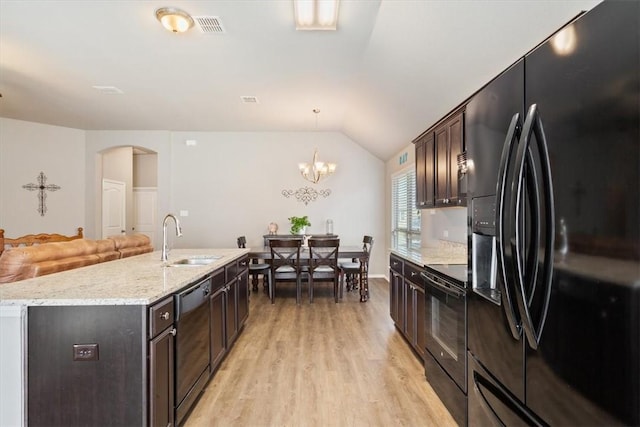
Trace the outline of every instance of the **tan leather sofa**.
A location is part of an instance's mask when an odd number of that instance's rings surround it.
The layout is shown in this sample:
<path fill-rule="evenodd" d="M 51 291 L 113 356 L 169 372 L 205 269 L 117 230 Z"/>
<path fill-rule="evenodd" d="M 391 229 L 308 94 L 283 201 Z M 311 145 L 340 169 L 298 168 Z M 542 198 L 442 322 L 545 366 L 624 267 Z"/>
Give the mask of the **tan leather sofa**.
<path fill-rule="evenodd" d="M 7 283 L 30 278 L 37 277 L 57 272 L 114 260 L 153 251 L 149 238 L 144 235 L 138 234 L 129 236 L 114 236 L 100 240 L 80 239 L 67 242 L 56 242 L 26 247 L 11 248 L 4 251 L 0 257 L 0 283 Z"/>
<path fill-rule="evenodd" d="M 149 237 L 143 234 L 136 234 L 132 235 L 118 235 L 109 237 L 107 238 L 115 243 L 115 248 L 120 254 L 122 259 L 123 258 L 154 251 L 151 246 Z"/>

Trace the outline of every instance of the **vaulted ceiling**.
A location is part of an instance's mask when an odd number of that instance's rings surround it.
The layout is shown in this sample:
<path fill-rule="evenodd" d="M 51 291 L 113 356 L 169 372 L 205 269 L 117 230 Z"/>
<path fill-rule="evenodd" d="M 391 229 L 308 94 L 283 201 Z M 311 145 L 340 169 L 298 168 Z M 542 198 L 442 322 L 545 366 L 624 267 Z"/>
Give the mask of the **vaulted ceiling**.
<path fill-rule="evenodd" d="M 599 0 L 536 1 L 520 0 L 341 0 L 337 31 L 295 31 L 292 0 L 220 0 L 116 1 L 0 0 L 0 116 L 87 130 L 254 131 L 301 131 L 328 130 L 342 132 L 381 159 L 386 161 L 427 128 L 521 56 L 583 10 L 591 9 Z M 202 33 L 198 27 L 180 35 L 167 32 L 155 18 L 155 9 L 167 6 L 179 7 L 193 16 L 216 16 L 223 25 L 224 33 Z M 108 95 L 93 86 L 115 87 L 123 93 Z M 256 96 L 258 103 L 244 103 L 242 96 Z M 316 118 L 312 111 L 315 107 L 322 111 Z"/>

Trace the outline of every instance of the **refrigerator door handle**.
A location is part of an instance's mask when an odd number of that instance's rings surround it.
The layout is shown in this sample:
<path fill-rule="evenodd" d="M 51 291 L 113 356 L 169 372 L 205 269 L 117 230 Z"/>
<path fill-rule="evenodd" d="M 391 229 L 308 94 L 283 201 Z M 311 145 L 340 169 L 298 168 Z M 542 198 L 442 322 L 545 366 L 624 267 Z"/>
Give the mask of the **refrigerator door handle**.
<path fill-rule="evenodd" d="M 522 332 L 518 321 L 516 317 L 515 303 L 507 285 L 510 281 L 507 274 L 507 266 L 505 256 L 505 246 L 508 244 L 509 240 L 505 233 L 505 221 L 507 217 L 505 213 L 507 208 L 505 204 L 506 186 L 509 181 L 508 176 L 513 151 L 520 136 L 522 128 L 520 118 L 520 114 L 516 113 L 512 118 L 503 147 L 500 164 L 496 194 L 496 249 L 498 272 L 502 279 L 498 281 L 500 288 L 502 304 L 510 329 L 512 335 L 516 340 L 520 339 Z"/>
<path fill-rule="evenodd" d="M 516 156 L 516 172 L 513 177 L 512 186 L 512 191 L 515 191 L 517 220 L 515 249 L 517 253 L 517 276 L 516 297 L 524 331 L 531 349 L 537 349 L 541 338 L 547 315 L 551 291 L 553 268 L 553 254 L 555 235 L 554 203 L 552 179 L 546 138 L 539 113 L 536 104 L 532 104 L 528 110 Z M 520 252 L 522 243 L 525 217 L 523 206 L 525 162 L 529 164 L 534 161 L 531 152 L 531 135 L 535 135 L 537 148 L 542 170 L 545 224 L 545 247 L 542 279 L 544 296 L 538 324 L 535 326 L 531 316 L 530 305 L 535 287 L 531 286 L 532 295 L 527 300 L 526 295 L 525 282 L 526 274 L 524 261 Z M 535 248 L 534 262 L 528 265 L 535 270 L 530 272 L 529 277 L 536 281 L 539 267 L 537 260 L 537 248 Z M 535 218 L 533 223 L 536 247 L 539 240 L 539 218 Z M 535 215 L 541 214 L 536 189 L 535 198 Z M 533 167 L 528 167 L 533 179 L 537 180 Z"/>

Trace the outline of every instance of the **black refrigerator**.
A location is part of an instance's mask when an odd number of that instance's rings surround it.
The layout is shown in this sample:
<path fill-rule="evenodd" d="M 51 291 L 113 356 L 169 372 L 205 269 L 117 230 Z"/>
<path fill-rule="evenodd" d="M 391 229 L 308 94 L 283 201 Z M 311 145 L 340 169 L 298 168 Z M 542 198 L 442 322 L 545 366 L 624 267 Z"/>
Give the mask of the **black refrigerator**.
<path fill-rule="evenodd" d="M 465 122 L 467 152 L 472 284 L 468 302 L 468 425 L 527 425 L 578 426 L 640 425 L 640 2 L 607 0 L 562 28 L 475 94 L 466 107 Z"/>

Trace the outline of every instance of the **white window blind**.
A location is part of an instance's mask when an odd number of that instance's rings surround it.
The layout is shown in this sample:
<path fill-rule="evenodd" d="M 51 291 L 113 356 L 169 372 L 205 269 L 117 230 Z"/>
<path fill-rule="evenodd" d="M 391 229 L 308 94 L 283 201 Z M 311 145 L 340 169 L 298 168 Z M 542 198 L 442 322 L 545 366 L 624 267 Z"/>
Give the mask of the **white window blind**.
<path fill-rule="evenodd" d="M 416 188 L 415 169 L 411 169 L 397 174 L 392 177 L 392 242 L 394 248 L 420 249 L 421 244 L 420 219 L 420 210 L 416 208 Z"/>

